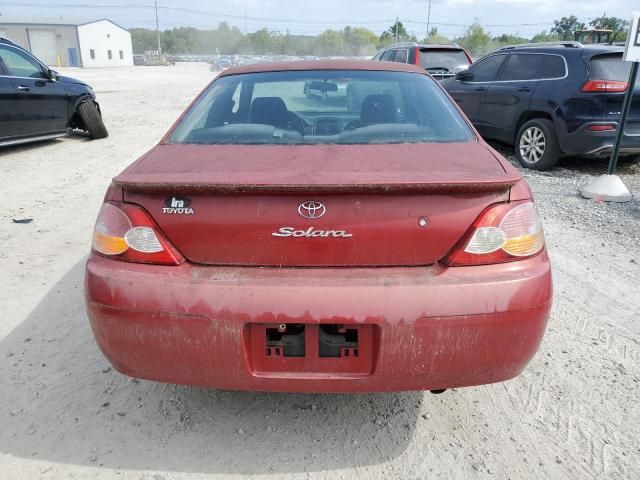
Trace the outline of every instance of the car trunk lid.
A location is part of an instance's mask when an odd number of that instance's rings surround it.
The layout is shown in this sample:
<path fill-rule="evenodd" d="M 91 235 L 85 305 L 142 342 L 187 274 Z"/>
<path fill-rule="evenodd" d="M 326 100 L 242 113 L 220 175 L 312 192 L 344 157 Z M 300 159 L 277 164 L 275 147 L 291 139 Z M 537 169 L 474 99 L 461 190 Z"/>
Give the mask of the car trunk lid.
<path fill-rule="evenodd" d="M 125 201 L 141 205 L 150 213 L 163 231 L 187 259 L 199 264 L 281 266 L 355 266 L 428 265 L 444 257 L 487 206 L 508 199 L 509 187 L 521 178 L 518 172 L 500 161 L 495 153 L 483 144 L 473 142 L 461 144 L 409 144 L 387 145 L 240 146 L 160 145 L 116 178 L 115 182 L 123 188 Z"/>

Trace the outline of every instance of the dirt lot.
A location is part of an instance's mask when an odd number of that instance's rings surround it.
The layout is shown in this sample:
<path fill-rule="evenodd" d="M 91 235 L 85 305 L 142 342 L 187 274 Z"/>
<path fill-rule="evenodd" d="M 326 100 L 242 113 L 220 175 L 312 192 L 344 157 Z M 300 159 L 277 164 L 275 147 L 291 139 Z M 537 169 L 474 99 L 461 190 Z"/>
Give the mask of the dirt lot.
<path fill-rule="evenodd" d="M 125 69 L 66 70 L 62 73 L 79 77 L 95 86 L 111 136 L 95 143 L 78 136 L 44 144 L 0 150 L 0 412 L 0 478 L 190 479 L 195 478 L 402 478 L 590 479 L 640 478 L 640 165 L 623 164 L 620 173 L 637 196 L 627 205 L 598 204 L 579 199 L 576 189 L 605 168 L 604 162 L 568 160 L 549 174 L 527 173 L 544 218 L 554 269 L 556 293 L 552 319 L 540 352 L 523 375 L 507 383 L 446 392 L 440 396 L 418 393 L 374 395 L 294 395 L 235 393 L 173 386 L 129 379 L 111 370 L 93 341 L 82 303 L 83 263 L 89 247 L 92 226 L 109 179 L 157 141 L 189 101 L 212 77 L 203 64 Z M 12 224 L 17 218 L 34 218 L 31 224 Z"/>

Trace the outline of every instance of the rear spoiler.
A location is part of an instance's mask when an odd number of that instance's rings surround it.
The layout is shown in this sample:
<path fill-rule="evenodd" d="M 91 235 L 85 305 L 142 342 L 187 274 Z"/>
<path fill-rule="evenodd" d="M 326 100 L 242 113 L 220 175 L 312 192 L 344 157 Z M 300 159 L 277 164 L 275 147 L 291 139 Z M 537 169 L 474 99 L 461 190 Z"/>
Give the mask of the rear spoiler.
<path fill-rule="evenodd" d="M 353 193 L 416 193 L 445 194 L 468 193 L 505 192 L 518 182 L 521 178 L 511 178 L 499 181 L 476 182 L 466 181 L 451 183 L 402 183 L 368 184 L 275 184 L 244 183 L 242 184 L 199 182 L 190 181 L 180 182 L 180 175 L 175 175 L 175 180 L 169 183 L 148 178 L 142 181 L 115 178 L 114 183 L 128 192 L 136 192 L 154 194 L 177 192 L 195 194 L 279 194 L 328 193 L 344 194 Z"/>
<path fill-rule="evenodd" d="M 427 193 L 434 194 L 504 192 L 522 179 L 521 174 L 490 147 L 471 142 L 467 143 L 436 144 L 427 149 L 415 144 L 394 144 L 355 146 L 312 145 L 303 147 L 289 146 L 272 146 L 268 147 L 223 145 L 210 146 L 188 145 L 159 145 L 114 178 L 114 183 L 125 191 L 146 193 L 237 194 L 309 194 L 332 193 L 345 194 L 376 193 Z"/>

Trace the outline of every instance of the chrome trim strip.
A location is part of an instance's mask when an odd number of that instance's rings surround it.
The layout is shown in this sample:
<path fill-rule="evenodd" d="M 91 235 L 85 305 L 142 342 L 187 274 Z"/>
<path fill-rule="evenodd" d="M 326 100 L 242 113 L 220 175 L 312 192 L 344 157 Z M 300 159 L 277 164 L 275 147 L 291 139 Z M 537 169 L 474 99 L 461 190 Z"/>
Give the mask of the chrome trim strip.
<path fill-rule="evenodd" d="M 0 146 L 9 146 L 40 141 L 50 140 L 66 136 L 69 133 L 65 132 L 66 133 L 61 133 L 41 136 L 24 138 L 12 140 L 2 141 L 0 138 Z"/>
<path fill-rule="evenodd" d="M 604 145 L 588 152 L 584 155 L 599 155 L 604 153 L 609 154 L 613 149 L 613 145 Z M 640 153 L 640 147 L 627 147 L 621 146 L 620 153 Z"/>
<path fill-rule="evenodd" d="M 611 151 L 613 149 L 613 145 L 604 145 L 593 150 L 586 152 L 586 155 L 596 155 L 607 151 Z"/>
<path fill-rule="evenodd" d="M 0 74 L 0 78 L 8 78 L 19 79 L 41 81 L 50 82 L 51 84 L 51 79 L 46 78 L 26 77 L 3 75 Z"/>

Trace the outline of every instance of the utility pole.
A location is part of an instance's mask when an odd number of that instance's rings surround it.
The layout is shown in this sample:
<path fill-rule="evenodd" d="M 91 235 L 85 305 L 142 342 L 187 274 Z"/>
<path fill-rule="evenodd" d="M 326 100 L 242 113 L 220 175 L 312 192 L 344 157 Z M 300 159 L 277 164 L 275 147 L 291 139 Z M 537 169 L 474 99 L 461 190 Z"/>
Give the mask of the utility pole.
<path fill-rule="evenodd" d="M 398 27 L 399 19 L 397 16 L 395 26 L 395 44 L 399 43 L 398 42 Z"/>
<path fill-rule="evenodd" d="M 245 7 L 244 14 L 244 31 L 245 37 L 247 34 L 247 10 Z"/>
<path fill-rule="evenodd" d="M 162 55 L 161 40 L 159 26 L 158 5 L 158 4 L 157 0 L 155 0 L 154 5 L 155 3 L 155 15 L 156 23 L 157 45 L 158 51 L 159 61 Z"/>
<path fill-rule="evenodd" d="M 428 4 L 428 8 L 427 27 L 427 39 L 430 35 L 430 22 L 431 8 L 432 0 L 429 0 Z"/>

